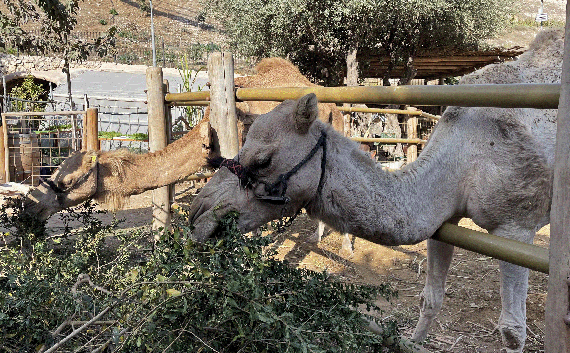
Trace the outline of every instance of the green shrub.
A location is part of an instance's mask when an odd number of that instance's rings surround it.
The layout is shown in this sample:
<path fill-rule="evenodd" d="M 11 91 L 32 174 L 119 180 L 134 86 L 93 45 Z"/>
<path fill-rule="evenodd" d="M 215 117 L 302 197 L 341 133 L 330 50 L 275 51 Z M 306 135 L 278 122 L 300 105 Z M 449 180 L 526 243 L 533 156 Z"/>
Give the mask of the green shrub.
<path fill-rule="evenodd" d="M 138 141 L 147 141 L 148 139 L 148 134 L 142 133 L 133 133 L 135 134 L 127 135 L 131 138 Z"/>
<path fill-rule="evenodd" d="M 37 102 L 43 100 L 47 93 L 43 86 L 39 83 L 36 83 L 35 79 L 32 75 L 28 75 L 20 85 L 13 87 L 10 93 L 13 96 L 18 98 Z M 15 111 L 26 111 L 41 112 L 45 110 L 46 103 L 32 103 L 20 101 L 16 101 L 12 104 Z M 40 119 L 33 119 L 29 121 L 32 129 L 37 129 L 40 124 Z"/>
<path fill-rule="evenodd" d="M 99 131 L 98 133 L 98 137 L 101 138 L 108 138 L 110 139 L 116 137 L 122 136 L 124 135 L 116 131 Z"/>
<path fill-rule="evenodd" d="M 236 226 L 236 213 L 222 220 L 216 238 L 203 243 L 196 243 L 189 239 L 191 227 L 183 221 L 176 222 L 173 231 L 164 233 L 156 244 L 149 241 L 152 235 L 144 231 L 115 231 L 92 218 L 93 208 L 88 203 L 84 210 L 69 213 L 69 219 L 81 220 L 86 226 L 62 237 L 36 237 L 31 252 L 21 252 L 18 243 L 3 247 L 0 256 L 0 351 L 35 351 L 40 347 L 48 348 L 71 334 L 73 328 L 61 324 L 67 321 L 79 321 L 75 328 L 103 311 L 108 313 L 87 329 L 69 339 L 59 350 L 84 352 L 106 347 L 107 351 L 136 352 L 177 351 L 196 352 L 397 352 L 397 328 L 394 322 L 379 323 L 385 330 L 385 336 L 375 335 L 364 329 L 365 322 L 357 307 L 379 310 L 373 303 L 379 294 L 389 299 L 394 294 L 388 286 L 377 287 L 344 283 L 328 274 L 293 268 L 272 258 L 271 237 L 248 237 L 241 235 Z"/>

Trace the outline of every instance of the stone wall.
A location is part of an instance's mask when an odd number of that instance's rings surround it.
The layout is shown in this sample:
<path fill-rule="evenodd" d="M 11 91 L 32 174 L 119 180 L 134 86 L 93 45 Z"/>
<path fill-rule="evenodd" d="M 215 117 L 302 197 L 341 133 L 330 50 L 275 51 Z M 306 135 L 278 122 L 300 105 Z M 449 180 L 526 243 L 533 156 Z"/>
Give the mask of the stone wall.
<path fill-rule="evenodd" d="M 19 72 L 43 71 L 60 70 L 63 68 L 64 60 L 60 58 L 37 56 L 18 56 L 7 54 L 0 54 L 0 74 L 7 75 Z M 81 63 L 72 62 L 70 66 L 73 69 L 89 69 L 98 70 L 103 63 L 99 62 L 85 61 Z"/>

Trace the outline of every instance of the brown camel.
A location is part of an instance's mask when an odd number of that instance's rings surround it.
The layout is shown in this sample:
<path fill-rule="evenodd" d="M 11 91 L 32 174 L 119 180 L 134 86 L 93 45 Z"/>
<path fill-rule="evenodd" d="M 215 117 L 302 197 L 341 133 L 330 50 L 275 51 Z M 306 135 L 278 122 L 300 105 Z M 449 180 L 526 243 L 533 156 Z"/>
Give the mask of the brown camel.
<path fill-rule="evenodd" d="M 159 152 L 139 155 L 123 150 L 107 152 L 82 152 L 74 154 L 63 163 L 51 177 L 31 192 L 26 202 L 26 210 L 42 219 L 46 219 L 58 211 L 74 206 L 92 198 L 110 209 L 117 209 L 122 207 L 126 199 L 131 195 L 137 194 L 182 180 L 186 177 L 197 172 L 206 165 L 206 158 L 215 156 L 216 143 L 210 143 L 209 123 L 207 117 L 186 135 Z M 314 86 L 308 79 L 304 77 L 294 65 L 285 59 L 271 58 L 262 60 L 256 67 L 257 75 L 236 78 L 236 84 L 242 87 L 277 87 L 281 86 L 294 87 Z M 240 136 L 245 136 L 248 127 L 257 115 L 268 112 L 278 104 L 277 102 L 239 102 L 237 106 L 240 123 L 239 128 Z M 324 122 L 331 123 L 341 132 L 343 127 L 342 116 L 334 104 L 319 104 L 319 116 Z"/>
<path fill-rule="evenodd" d="M 244 145 L 233 163 L 233 170 L 242 169 L 241 178 L 223 166 L 202 190 L 192 204 L 190 216 L 195 228 L 193 237 L 200 241 L 209 237 L 217 227 L 218 220 L 231 210 L 239 212 L 238 226 L 246 232 L 275 219 L 296 215 L 302 207 L 312 216 L 343 232 L 347 232 L 382 245 L 412 244 L 427 240 L 427 278 L 421 297 L 420 317 L 412 338 L 417 341 L 425 339 L 430 325 L 443 304 L 446 278 L 455 247 L 430 238 L 444 222 L 457 223 L 461 217 L 469 217 L 478 225 L 496 235 L 532 244 L 536 231 L 549 222 L 551 200 L 557 111 L 553 109 L 448 107 L 434 129 L 427 144 L 416 161 L 395 172 L 384 171 L 361 151 L 356 144 L 316 119 L 318 114 L 316 96 L 312 94 L 297 100 L 288 100 L 269 113 L 258 117 L 252 125 Z M 557 31 L 542 31 L 528 49 L 517 61 L 488 66 L 464 77 L 460 83 L 560 83 L 564 40 L 563 32 Z M 529 269 L 499 261 L 502 309 L 498 324 L 506 353 L 523 352 L 526 335 L 526 304 Z"/>
<path fill-rule="evenodd" d="M 210 128 L 208 120 L 204 120 L 187 134 L 157 153 L 135 154 L 123 149 L 109 152 L 89 151 L 78 152 L 67 158 L 48 180 L 44 181 L 28 195 L 25 204 L 26 212 L 45 220 L 58 211 L 77 205 L 91 198 L 111 209 L 120 209 L 129 196 L 177 182 L 205 167 L 207 158 L 214 157 L 216 153 L 210 147 Z"/>

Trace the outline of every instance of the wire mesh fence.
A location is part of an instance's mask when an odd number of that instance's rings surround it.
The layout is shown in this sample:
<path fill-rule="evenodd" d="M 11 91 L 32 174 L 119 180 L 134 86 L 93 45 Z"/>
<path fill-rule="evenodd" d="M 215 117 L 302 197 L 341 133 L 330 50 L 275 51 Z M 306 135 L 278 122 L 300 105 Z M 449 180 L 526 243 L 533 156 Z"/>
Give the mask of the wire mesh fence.
<path fill-rule="evenodd" d="M 84 111 L 65 112 L 15 112 L 2 114 L 3 152 L 4 158 L 3 165 L 4 169 L 2 173 L 4 181 L 12 181 L 37 186 L 41 178 L 49 177 L 55 169 L 63 160 L 82 148 Z"/>

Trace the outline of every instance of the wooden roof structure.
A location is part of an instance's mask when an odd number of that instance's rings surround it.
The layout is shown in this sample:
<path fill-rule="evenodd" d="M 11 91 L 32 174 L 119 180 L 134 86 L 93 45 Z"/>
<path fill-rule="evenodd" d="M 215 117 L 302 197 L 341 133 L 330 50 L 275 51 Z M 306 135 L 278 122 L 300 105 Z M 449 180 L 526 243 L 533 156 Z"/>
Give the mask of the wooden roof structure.
<path fill-rule="evenodd" d="M 417 56 L 414 60 L 414 67 L 417 72 L 415 79 L 429 79 L 427 80 L 465 75 L 487 65 L 500 62 L 512 60 L 525 51 L 522 47 L 514 47 L 509 49 L 505 49 L 499 48 L 486 51 L 472 52 L 458 52 L 436 53 L 432 54 L 428 53 L 423 53 Z M 381 78 L 385 75 L 389 61 L 388 57 L 369 55 L 371 54 L 363 54 L 358 56 L 357 60 L 360 62 L 367 62 L 362 76 L 366 78 Z M 390 78 L 398 78 L 403 77 L 404 67 L 400 65 L 394 68 L 391 73 Z"/>

